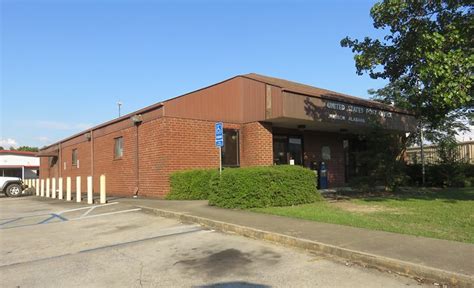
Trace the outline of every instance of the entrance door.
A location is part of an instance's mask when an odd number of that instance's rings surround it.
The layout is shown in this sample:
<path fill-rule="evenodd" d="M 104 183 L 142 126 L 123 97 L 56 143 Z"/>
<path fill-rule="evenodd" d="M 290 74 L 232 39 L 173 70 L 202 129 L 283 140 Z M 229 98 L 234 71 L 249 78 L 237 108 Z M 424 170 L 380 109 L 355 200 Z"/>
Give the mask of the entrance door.
<path fill-rule="evenodd" d="M 303 165 L 303 156 L 302 137 L 298 136 L 274 135 L 273 138 L 273 145 L 274 163 L 278 165 L 281 164 L 290 164 L 290 160 L 294 160 L 295 165 Z"/>
<path fill-rule="evenodd" d="M 302 154 L 303 156 L 302 145 L 302 141 L 301 137 L 289 137 L 288 140 L 288 151 L 290 159 L 294 160 L 294 164 L 297 165 L 302 165 L 303 163 L 303 159 Z"/>

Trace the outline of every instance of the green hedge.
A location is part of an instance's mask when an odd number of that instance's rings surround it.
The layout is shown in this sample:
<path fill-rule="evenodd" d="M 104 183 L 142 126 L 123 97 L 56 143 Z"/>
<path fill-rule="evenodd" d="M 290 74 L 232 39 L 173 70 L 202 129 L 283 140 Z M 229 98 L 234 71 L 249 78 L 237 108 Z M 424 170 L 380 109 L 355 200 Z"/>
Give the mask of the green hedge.
<path fill-rule="evenodd" d="M 207 200 L 211 189 L 210 185 L 211 185 L 210 181 L 214 175 L 219 175 L 217 170 L 202 170 L 196 170 L 182 171 L 176 172 L 171 174 L 170 178 L 170 182 L 171 188 L 170 193 L 166 197 L 166 199 L 173 200 Z"/>
<path fill-rule="evenodd" d="M 474 187 L 474 165 L 466 163 L 441 163 L 439 164 L 427 164 L 425 167 L 425 186 L 442 187 Z M 421 185 L 422 181 L 422 169 L 421 164 L 414 164 L 406 166 L 406 174 L 410 177 L 410 184 Z"/>
<path fill-rule="evenodd" d="M 298 166 L 281 166 L 236 168 L 225 169 L 218 181 L 211 181 L 212 191 L 209 197 L 209 204 L 227 208 L 248 208 L 278 206 L 287 206 L 306 203 L 310 203 L 322 199 L 316 188 L 316 176 L 314 171 Z"/>

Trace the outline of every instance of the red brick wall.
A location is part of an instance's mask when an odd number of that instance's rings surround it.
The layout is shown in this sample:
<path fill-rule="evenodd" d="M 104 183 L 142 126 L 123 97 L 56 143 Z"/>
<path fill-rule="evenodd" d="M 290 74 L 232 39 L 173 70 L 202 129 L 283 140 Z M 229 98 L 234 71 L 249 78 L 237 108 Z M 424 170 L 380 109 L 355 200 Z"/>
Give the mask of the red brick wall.
<path fill-rule="evenodd" d="M 345 185 L 345 168 L 343 144 L 343 138 L 341 134 L 334 133 L 316 132 L 308 131 L 304 133 L 304 149 L 305 167 L 309 167 L 310 163 L 314 161 L 318 162 L 322 161 L 321 154 L 322 156 L 322 146 L 329 146 L 330 148 L 331 159 L 326 161 L 328 172 L 328 177 L 329 187 L 340 187 Z"/>
<path fill-rule="evenodd" d="M 53 177 L 58 177 L 59 161 L 57 161 L 52 165 L 50 165 L 49 158 L 50 157 L 41 157 L 40 160 L 40 178 L 43 179 Z"/>
<path fill-rule="evenodd" d="M 243 124 L 242 127 L 241 140 L 242 142 L 241 167 L 252 166 L 264 166 L 273 165 L 273 144 L 272 127 L 270 123 L 256 122 L 250 122 L 252 123 Z"/>
<path fill-rule="evenodd" d="M 61 148 L 61 156 L 59 160 L 58 158 L 58 163 L 61 170 L 61 175 L 63 178 L 64 184 L 63 182 L 64 191 L 66 188 L 66 177 L 71 177 L 71 186 L 73 194 L 76 190 L 76 177 L 81 175 L 81 188 L 82 192 L 85 192 L 87 188 L 87 176 L 91 176 L 91 142 L 86 140 L 85 135 L 81 135 L 77 137 L 62 143 Z M 77 157 L 79 165 L 75 166 L 72 165 L 72 149 L 77 149 Z M 64 161 L 66 164 L 64 168 Z"/>
<path fill-rule="evenodd" d="M 135 176 L 136 166 L 135 162 L 136 156 L 136 127 L 132 126 L 127 128 L 94 138 L 93 144 L 94 148 L 94 192 L 99 193 L 100 175 L 104 174 L 106 177 L 107 190 L 117 195 L 132 196 L 136 186 Z M 115 138 L 123 136 L 123 157 L 119 159 L 114 159 L 114 154 Z"/>
<path fill-rule="evenodd" d="M 143 196 L 162 197 L 169 192 L 169 177 L 172 172 L 182 170 L 202 168 L 213 168 L 217 169 L 219 166 L 219 154 L 214 142 L 214 121 L 207 121 L 165 117 L 158 120 L 142 124 L 140 127 L 140 190 L 139 195 Z M 229 123 L 224 123 L 224 128 L 240 129 L 240 125 Z"/>
<path fill-rule="evenodd" d="M 83 134 L 61 144 L 61 157 L 56 166 L 48 168 L 48 157 L 41 158 L 41 178 L 58 177 L 58 164 L 64 179 L 69 175 L 72 179 L 72 191 L 75 192 L 76 175 L 82 177 L 81 185 L 84 193 L 86 190 L 86 178 L 94 172 L 94 193 L 99 191 L 99 176 L 104 173 L 107 178 L 107 190 L 109 195 L 132 196 L 136 190 L 139 181 L 138 192 L 139 196 L 156 197 L 162 197 L 169 192 L 169 177 L 172 172 L 182 170 L 201 168 L 219 168 L 219 154 L 214 142 L 214 121 L 210 121 L 165 117 L 142 123 L 138 126 L 122 125 L 120 129 L 102 128 L 93 133 L 93 140 L 88 141 Z M 240 133 L 240 167 L 269 165 L 273 165 L 273 140 L 271 123 L 253 122 L 245 124 L 224 123 L 224 128 L 238 129 Z M 344 165 L 342 139 L 338 134 L 332 133 L 304 132 L 305 167 L 312 161 L 321 161 L 321 146 L 330 146 L 332 160 L 327 161 L 329 172 L 329 182 L 332 187 L 344 185 Z M 123 137 L 123 159 L 114 159 L 114 139 L 118 137 Z M 79 167 L 72 166 L 72 149 L 78 149 Z M 136 177 L 137 130 L 138 131 L 139 177 Z M 91 145 L 94 145 L 94 168 L 91 161 Z M 63 168 L 66 161 L 66 169 Z"/>

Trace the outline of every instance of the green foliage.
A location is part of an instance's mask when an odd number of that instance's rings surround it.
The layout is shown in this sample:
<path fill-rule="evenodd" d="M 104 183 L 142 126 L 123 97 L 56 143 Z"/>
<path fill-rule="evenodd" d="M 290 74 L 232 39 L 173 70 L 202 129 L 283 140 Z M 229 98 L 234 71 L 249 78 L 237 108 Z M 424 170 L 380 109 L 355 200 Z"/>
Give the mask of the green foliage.
<path fill-rule="evenodd" d="M 253 211 L 322 222 L 344 225 L 419 236 L 474 243 L 474 227 L 472 223 L 472 206 L 474 199 L 474 188 L 452 188 L 440 190 L 419 189 L 409 193 L 397 194 L 390 197 L 371 197 L 340 202 L 328 202 L 324 201 L 289 207 L 274 207 L 253 209 Z"/>
<path fill-rule="evenodd" d="M 17 148 L 14 148 L 12 145 L 9 149 L 9 150 L 16 151 L 21 151 L 34 152 L 38 152 L 39 150 L 39 148 L 38 147 L 26 146 L 21 146 Z M 1 148 L 0 150 L 4 150 L 3 147 L 0 147 Z"/>
<path fill-rule="evenodd" d="M 183 171 L 175 172 L 171 174 L 170 179 L 171 188 L 170 192 L 166 197 L 166 199 L 173 200 L 207 200 L 211 189 L 212 180 L 215 179 L 214 176 L 218 176 L 218 170 L 205 170 L 201 169 L 199 170 L 195 170 Z"/>
<path fill-rule="evenodd" d="M 460 162 L 445 162 L 445 163 L 425 165 L 425 185 L 429 187 L 474 187 L 474 165 Z M 410 184 L 421 185 L 422 179 L 422 169 L 420 164 L 415 164 L 406 166 L 406 173 L 410 178 Z"/>
<path fill-rule="evenodd" d="M 343 47 L 350 47 L 355 54 L 354 58 L 358 74 L 369 73 L 370 77 L 388 79 L 390 83 L 385 90 L 378 90 L 379 99 L 389 103 L 393 102 L 398 106 L 413 111 L 429 130 L 444 129 L 453 130 L 452 123 L 447 117 L 458 118 L 467 115 L 473 106 L 474 55 L 472 51 L 474 44 L 474 21 L 472 1 L 462 0 L 410 1 L 400 0 L 385 0 L 372 6 L 371 13 L 375 29 L 382 29 L 387 32 L 383 40 L 367 38 L 361 41 L 347 37 L 340 42 Z"/>
<path fill-rule="evenodd" d="M 378 125 L 372 127 L 369 133 L 363 135 L 366 145 L 365 149 L 356 153 L 356 157 L 359 167 L 360 175 L 350 180 L 349 185 L 355 188 L 367 190 L 373 189 L 376 186 L 383 186 L 388 190 L 394 190 L 399 186 L 404 184 L 407 179 L 404 169 L 404 163 L 401 156 L 406 146 L 405 137 L 402 135 L 390 132 Z"/>
<path fill-rule="evenodd" d="M 36 152 L 40 151 L 39 150 L 38 147 L 25 146 L 21 146 L 16 149 L 17 151 L 21 151 Z"/>
<path fill-rule="evenodd" d="M 316 177 L 314 171 L 298 166 L 281 165 L 281 166 L 237 168 L 226 169 L 223 171 L 219 183 L 215 185 L 209 198 L 209 204 L 227 208 L 249 208 L 258 207 L 287 206 L 305 203 L 309 203 L 322 199 L 316 188 Z"/>

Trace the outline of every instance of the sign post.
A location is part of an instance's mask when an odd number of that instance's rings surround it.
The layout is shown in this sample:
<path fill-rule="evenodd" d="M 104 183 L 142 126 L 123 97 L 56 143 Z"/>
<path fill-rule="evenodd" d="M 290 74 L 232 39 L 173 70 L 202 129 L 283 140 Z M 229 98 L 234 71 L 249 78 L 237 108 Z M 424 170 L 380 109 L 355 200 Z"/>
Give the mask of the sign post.
<path fill-rule="evenodd" d="M 219 149 L 219 172 L 221 175 L 222 171 L 222 147 L 224 146 L 223 133 L 223 123 L 221 122 L 216 122 L 215 125 L 215 144 Z"/>

